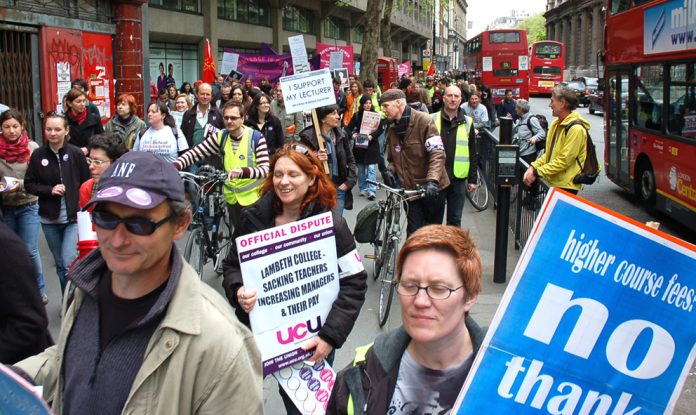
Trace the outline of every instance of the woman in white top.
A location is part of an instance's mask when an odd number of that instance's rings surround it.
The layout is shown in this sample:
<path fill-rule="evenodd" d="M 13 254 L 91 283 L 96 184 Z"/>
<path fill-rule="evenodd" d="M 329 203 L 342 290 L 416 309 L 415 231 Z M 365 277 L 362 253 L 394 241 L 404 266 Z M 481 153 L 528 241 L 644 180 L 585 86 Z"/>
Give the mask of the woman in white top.
<path fill-rule="evenodd" d="M 176 126 L 176 122 L 170 113 L 168 107 L 163 103 L 158 101 L 152 103 L 148 108 L 148 122 L 150 127 L 140 136 L 136 140 L 133 147 L 133 151 L 140 151 L 151 152 L 169 162 L 174 162 L 178 156 L 182 154 L 189 148 L 185 137 L 182 131 Z"/>

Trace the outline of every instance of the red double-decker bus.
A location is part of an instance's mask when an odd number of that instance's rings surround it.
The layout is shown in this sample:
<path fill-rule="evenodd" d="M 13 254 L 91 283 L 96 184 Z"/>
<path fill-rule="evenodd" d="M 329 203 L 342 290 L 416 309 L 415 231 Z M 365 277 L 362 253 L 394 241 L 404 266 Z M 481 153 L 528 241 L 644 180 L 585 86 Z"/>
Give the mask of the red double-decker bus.
<path fill-rule="evenodd" d="M 693 24 L 688 23 L 696 13 L 694 3 L 681 0 L 626 1 L 607 0 L 606 8 L 604 97 L 605 117 L 605 166 L 607 176 L 615 183 L 639 196 L 649 210 L 656 209 L 696 231 L 696 41 Z"/>
<path fill-rule="evenodd" d="M 563 81 L 564 61 L 565 57 L 564 52 L 564 44 L 561 42 L 546 40 L 533 43 L 530 48 L 529 95 L 550 94 L 554 86 Z"/>
<path fill-rule="evenodd" d="M 491 90 L 495 103 L 501 101 L 505 94 L 505 89 L 511 89 L 515 98 L 529 99 L 528 80 L 529 64 L 527 36 L 525 30 L 510 29 L 508 30 L 495 30 L 485 31 L 466 42 L 464 49 L 464 59 L 469 82 L 478 85 L 487 85 Z"/>

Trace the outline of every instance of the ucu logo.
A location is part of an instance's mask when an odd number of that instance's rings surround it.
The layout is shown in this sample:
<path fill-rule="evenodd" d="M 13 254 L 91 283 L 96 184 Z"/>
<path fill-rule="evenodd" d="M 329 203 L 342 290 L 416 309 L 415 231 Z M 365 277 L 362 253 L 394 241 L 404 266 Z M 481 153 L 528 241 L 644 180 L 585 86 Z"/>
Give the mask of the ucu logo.
<path fill-rule="evenodd" d="M 296 325 L 287 328 L 287 336 L 283 338 L 284 333 L 282 329 L 276 332 L 277 339 L 279 343 L 284 345 L 298 341 L 303 339 L 309 334 L 317 333 L 321 328 L 321 317 L 317 315 L 316 320 L 316 324 L 313 328 L 312 323 L 313 323 L 310 319 L 305 323 L 300 323 Z"/>

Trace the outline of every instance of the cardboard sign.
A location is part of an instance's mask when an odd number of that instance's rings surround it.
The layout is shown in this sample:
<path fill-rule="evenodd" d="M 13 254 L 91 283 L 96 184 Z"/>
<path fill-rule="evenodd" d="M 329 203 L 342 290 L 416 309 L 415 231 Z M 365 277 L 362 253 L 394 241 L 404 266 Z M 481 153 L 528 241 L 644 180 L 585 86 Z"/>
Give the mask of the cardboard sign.
<path fill-rule="evenodd" d="M 339 273 L 332 214 L 328 212 L 302 220 L 240 237 L 236 240 L 245 289 L 256 289 L 258 302 L 249 314 L 252 330 L 262 355 L 264 377 L 298 362 L 302 362 L 312 354 L 301 349 L 302 345 L 317 335 L 339 292 Z"/>
<path fill-rule="evenodd" d="M 671 414 L 696 355 L 696 247 L 627 219 L 603 208 L 554 189 L 545 203 L 535 226 L 452 413 L 457 414 L 489 413 L 492 407 L 499 414 Z"/>
<path fill-rule="evenodd" d="M 317 71 L 302 73 L 280 78 L 280 80 L 287 113 L 293 113 L 303 111 L 309 111 L 314 108 L 329 105 L 336 104 L 335 94 L 333 90 L 332 80 L 328 69 L 321 69 Z"/>
<path fill-rule="evenodd" d="M 220 73 L 227 75 L 233 71 L 237 71 L 240 54 L 224 51 L 222 60 L 221 65 Z"/>

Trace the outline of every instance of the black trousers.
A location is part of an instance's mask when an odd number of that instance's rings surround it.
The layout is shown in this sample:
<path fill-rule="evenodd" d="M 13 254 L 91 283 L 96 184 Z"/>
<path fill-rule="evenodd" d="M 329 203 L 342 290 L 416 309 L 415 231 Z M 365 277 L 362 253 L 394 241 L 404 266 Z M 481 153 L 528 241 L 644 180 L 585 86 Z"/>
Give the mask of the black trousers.
<path fill-rule="evenodd" d="M 440 191 L 436 200 L 424 198 L 409 202 L 404 204 L 404 209 L 407 210 L 407 236 L 409 236 L 421 227 L 430 224 L 442 224 L 445 208 L 446 195 L 444 191 Z"/>

